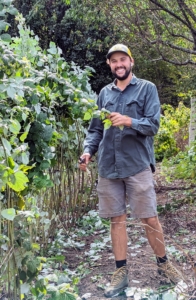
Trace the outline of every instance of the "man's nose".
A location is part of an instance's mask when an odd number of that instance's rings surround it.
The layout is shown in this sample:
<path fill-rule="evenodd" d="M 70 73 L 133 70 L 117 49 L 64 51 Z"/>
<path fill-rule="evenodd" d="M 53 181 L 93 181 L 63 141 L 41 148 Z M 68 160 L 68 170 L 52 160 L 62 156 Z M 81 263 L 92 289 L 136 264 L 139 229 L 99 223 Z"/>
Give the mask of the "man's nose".
<path fill-rule="evenodd" d="M 116 63 L 116 67 L 123 67 L 121 62 L 120 61 Z"/>

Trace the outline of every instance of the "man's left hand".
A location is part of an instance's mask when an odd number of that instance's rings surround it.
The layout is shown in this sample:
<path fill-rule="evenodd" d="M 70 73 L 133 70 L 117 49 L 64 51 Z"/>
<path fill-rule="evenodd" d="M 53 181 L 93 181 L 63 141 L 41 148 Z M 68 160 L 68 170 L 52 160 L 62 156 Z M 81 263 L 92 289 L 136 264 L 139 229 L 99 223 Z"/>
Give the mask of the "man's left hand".
<path fill-rule="evenodd" d="M 112 122 L 112 126 L 125 126 L 130 127 L 132 123 L 131 118 L 129 117 L 116 112 L 112 112 L 108 117 L 111 121 Z"/>

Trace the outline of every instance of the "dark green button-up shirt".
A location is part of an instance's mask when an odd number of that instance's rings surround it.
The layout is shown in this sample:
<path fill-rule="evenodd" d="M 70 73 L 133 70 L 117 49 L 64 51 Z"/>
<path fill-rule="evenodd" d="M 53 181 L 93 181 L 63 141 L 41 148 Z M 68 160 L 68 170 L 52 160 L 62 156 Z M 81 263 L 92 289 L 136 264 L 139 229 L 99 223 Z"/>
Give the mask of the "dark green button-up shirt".
<path fill-rule="evenodd" d="M 156 86 L 152 83 L 146 80 L 140 79 L 133 75 L 132 79 L 128 86 L 122 91 L 115 85 L 115 81 L 102 89 L 99 95 L 97 102 L 99 109 L 104 108 L 112 112 L 116 112 L 131 117 L 132 121 L 131 127 L 124 126 L 123 130 L 117 127 L 112 126 L 108 129 L 104 130 L 102 121 L 97 118 L 92 119 L 89 127 L 87 136 L 84 143 L 84 153 L 89 153 L 93 156 L 98 150 L 98 172 L 101 177 L 114 179 L 115 178 L 125 178 L 136 174 L 144 170 L 151 165 L 155 165 L 153 142 L 153 136 L 158 132 L 160 117 L 160 103 Z"/>

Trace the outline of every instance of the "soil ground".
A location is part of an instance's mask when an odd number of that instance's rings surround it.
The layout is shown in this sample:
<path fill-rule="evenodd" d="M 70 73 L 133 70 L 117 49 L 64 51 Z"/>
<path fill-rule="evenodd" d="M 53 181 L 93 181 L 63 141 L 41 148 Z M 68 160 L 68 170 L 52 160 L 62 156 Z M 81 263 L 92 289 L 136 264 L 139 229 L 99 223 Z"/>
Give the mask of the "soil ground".
<path fill-rule="evenodd" d="M 165 237 L 165 243 L 168 250 L 168 255 L 173 264 L 182 272 L 189 287 L 186 299 L 195 299 L 188 296 L 191 295 L 194 288 L 194 277 L 193 262 L 196 261 L 196 206 L 195 195 L 196 191 L 195 187 L 186 184 L 180 180 L 175 180 L 171 183 L 167 183 L 164 178 L 160 173 L 159 165 L 155 177 L 158 209 L 159 213 L 159 218 L 163 228 Z M 128 217 L 127 228 L 129 242 L 127 258 L 129 273 L 130 287 L 150 288 L 157 291 L 162 288 L 167 290 L 172 287 L 170 281 L 162 276 L 158 275 L 156 264 L 153 252 L 146 239 L 144 230 L 139 220 L 129 219 Z M 102 250 L 100 259 L 92 263 L 85 254 L 90 248 L 90 244 L 103 237 L 103 232 L 97 233 L 80 239 L 85 241 L 85 247 L 79 250 L 73 249 L 67 249 L 65 255 L 70 269 L 74 270 L 81 262 L 85 262 L 85 268 L 89 269 L 89 274 L 85 275 L 81 280 L 78 286 L 79 292 L 79 296 L 83 299 L 102 300 L 106 299 L 103 294 L 103 287 L 108 283 L 115 268 L 114 259 L 110 242 L 108 246 Z M 124 294 L 112 299 L 130 299 Z"/>

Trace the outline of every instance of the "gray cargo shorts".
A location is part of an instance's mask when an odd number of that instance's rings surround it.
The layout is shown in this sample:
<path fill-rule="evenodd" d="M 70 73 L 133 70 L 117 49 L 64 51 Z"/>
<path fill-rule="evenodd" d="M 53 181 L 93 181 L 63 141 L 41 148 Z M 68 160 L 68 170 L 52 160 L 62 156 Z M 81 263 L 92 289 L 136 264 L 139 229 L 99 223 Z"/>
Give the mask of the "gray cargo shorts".
<path fill-rule="evenodd" d="M 153 176 L 150 168 L 148 168 L 143 171 L 135 175 L 126 178 L 110 179 L 99 177 L 97 188 L 98 195 L 99 199 L 99 213 L 100 217 L 105 218 L 109 218 L 113 217 L 120 216 L 126 213 L 126 207 L 128 203 L 130 206 L 132 217 L 139 218 L 148 218 L 152 217 L 157 216 L 157 209 L 156 196 L 154 188 Z"/>

